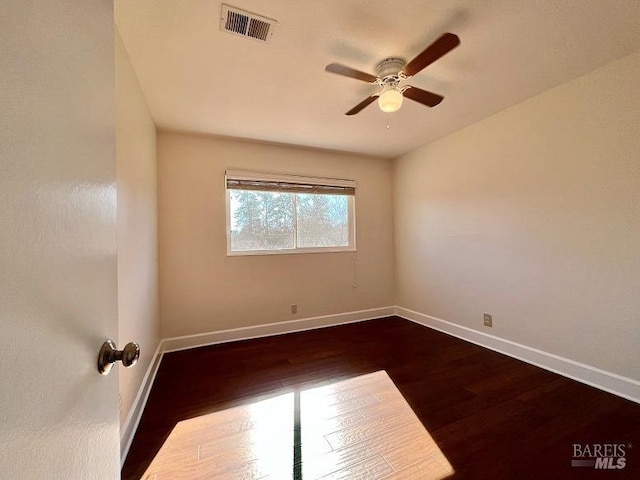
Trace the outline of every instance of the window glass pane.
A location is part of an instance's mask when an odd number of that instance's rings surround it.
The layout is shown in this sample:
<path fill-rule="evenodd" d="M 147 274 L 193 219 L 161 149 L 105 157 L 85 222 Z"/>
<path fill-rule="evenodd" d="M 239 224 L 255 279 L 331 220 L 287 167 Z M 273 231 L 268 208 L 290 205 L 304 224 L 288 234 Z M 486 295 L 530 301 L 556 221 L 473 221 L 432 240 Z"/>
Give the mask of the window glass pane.
<path fill-rule="evenodd" d="M 297 247 L 302 248 L 349 246 L 349 196 L 343 195 L 297 194 Z"/>
<path fill-rule="evenodd" d="M 294 249 L 293 195 L 284 193 L 235 190 L 230 190 L 230 205 L 231 251 Z"/>

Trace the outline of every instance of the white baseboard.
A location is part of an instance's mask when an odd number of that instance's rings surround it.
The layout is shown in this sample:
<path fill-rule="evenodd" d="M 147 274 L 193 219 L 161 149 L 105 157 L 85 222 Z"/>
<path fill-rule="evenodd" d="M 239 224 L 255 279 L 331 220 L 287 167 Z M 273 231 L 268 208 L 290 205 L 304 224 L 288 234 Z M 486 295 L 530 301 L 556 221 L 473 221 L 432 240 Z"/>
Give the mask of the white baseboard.
<path fill-rule="evenodd" d="M 144 377 L 141 385 L 121 431 L 121 468 L 124 464 L 137 429 L 163 355 L 165 353 L 216 344 L 315 329 L 381 318 L 395 315 L 396 307 L 391 306 L 379 308 L 328 315 L 268 324 L 251 326 L 192 335 L 168 338 L 161 340 Z"/>
<path fill-rule="evenodd" d="M 390 306 L 379 308 L 349 312 L 267 324 L 236 328 L 200 334 L 169 338 L 162 340 L 162 351 L 166 353 L 176 351 L 210 345 L 227 342 L 257 338 L 339 325 L 375 319 L 395 315 L 396 307 Z"/>
<path fill-rule="evenodd" d="M 124 464 L 140 421 L 154 381 L 162 359 L 162 341 L 160 341 L 143 378 L 142 382 L 122 428 L 120 437 L 121 455 L 121 469 Z"/>
<path fill-rule="evenodd" d="M 527 346 L 478 331 L 434 317 L 401 307 L 396 307 L 396 315 L 403 318 L 461 339 L 501 353 L 586 384 L 640 404 L 640 382 L 630 378 L 626 377 Z"/>

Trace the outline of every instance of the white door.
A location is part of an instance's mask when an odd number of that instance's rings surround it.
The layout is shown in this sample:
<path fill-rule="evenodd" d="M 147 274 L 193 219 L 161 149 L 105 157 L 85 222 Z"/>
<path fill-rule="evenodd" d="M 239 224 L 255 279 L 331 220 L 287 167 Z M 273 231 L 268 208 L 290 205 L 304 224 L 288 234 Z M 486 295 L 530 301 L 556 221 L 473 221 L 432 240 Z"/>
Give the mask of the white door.
<path fill-rule="evenodd" d="M 99 347 L 107 337 L 117 338 L 116 273 L 114 86 L 113 8 L 111 0 L 3 0 L 0 16 L 0 479 L 119 479 L 118 390 L 117 368 L 104 378 L 97 373 L 96 360 Z"/>

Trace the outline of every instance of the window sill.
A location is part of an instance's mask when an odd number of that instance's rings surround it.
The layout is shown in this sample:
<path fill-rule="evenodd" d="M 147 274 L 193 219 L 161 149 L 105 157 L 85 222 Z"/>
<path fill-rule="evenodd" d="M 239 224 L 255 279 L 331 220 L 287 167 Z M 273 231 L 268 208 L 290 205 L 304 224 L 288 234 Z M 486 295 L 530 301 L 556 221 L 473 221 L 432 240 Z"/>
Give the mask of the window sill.
<path fill-rule="evenodd" d="M 355 247 L 338 247 L 334 248 L 315 248 L 301 249 L 275 250 L 227 251 L 227 257 L 246 256 L 254 256 L 277 255 L 294 255 L 307 254 L 330 253 L 354 253 L 358 251 Z"/>

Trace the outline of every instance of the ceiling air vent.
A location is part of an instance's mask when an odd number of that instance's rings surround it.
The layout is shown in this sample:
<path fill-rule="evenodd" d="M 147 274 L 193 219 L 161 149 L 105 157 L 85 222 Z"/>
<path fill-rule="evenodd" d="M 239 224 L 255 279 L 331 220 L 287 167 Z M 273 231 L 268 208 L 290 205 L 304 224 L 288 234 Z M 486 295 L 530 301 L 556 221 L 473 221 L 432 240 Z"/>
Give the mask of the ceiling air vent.
<path fill-rule="evenodd" d="M 228 32 L 263 42 L 269 42 L 273 35 L 273 30 L 277 21 L 269 18 L 257 15 L 222 3 L 221 29 Z"/>

